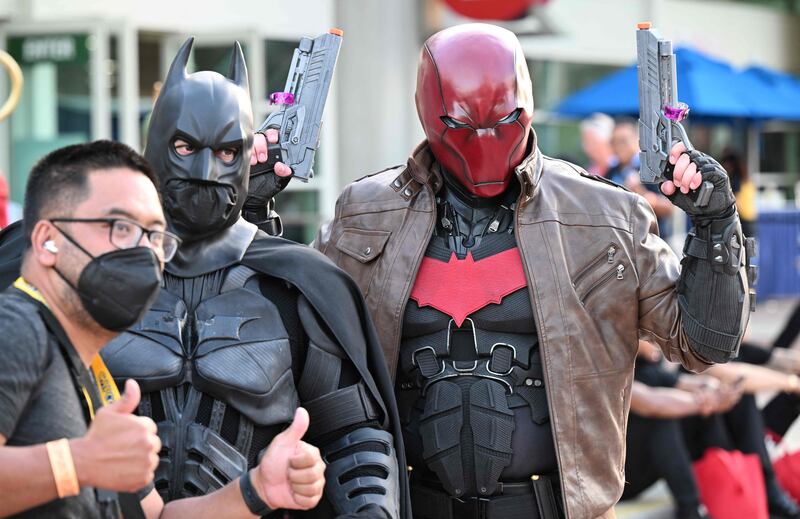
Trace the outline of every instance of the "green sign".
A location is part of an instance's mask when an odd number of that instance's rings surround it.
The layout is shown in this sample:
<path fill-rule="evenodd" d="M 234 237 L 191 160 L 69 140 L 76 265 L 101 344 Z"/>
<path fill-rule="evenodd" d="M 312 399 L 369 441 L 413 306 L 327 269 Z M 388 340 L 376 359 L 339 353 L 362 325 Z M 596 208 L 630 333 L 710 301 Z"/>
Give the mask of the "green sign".
<path fill-rule="evenodd" d="M 7 51 L 22 65 L 48 62 L 81 64 L 88 63 L 89 59 L 88 36 L 84 34 L 43 34 L 38 35 L 11 37 L 8 40 Z"/>

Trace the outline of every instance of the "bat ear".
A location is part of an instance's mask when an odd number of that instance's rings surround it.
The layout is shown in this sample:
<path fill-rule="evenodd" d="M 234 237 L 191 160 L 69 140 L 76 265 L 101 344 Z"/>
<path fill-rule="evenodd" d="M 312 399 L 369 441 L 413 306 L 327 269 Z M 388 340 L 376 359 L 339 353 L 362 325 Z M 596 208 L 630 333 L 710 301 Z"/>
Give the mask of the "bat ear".
<path fill-rule="evenodd" d="M 186 69 L 193 44 L 194 37 L 189 37 L 180 48 L 171 65 L 163 86 L 165 90 L 171 85 L 180 83 L 187 76 Z"/>
<path fill-rule="evenodd" d="M 229 79 L 242 88 L 249 90 L 248 78 L 246 65 L 243 53 L 238 41 L 234 43 L 231 56 L 229 70 L 227 76 Z"/>

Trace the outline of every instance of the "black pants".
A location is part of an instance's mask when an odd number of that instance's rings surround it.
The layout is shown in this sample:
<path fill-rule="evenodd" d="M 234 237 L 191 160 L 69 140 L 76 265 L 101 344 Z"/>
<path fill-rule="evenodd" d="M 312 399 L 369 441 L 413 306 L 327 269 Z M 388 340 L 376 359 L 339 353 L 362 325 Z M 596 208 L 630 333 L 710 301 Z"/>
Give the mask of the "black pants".
<path fill-rule="evenodd" d="M 768 490 L 777 483 L 764 441 L 764 422 L 752 395 L 745 395 L 730 412 L 720 415 L 687 417 L 681 420 L 667 420 L 643 418 L 631 412 L 629 420 L 627 442 L 626 485 L 622 500 L 633 498 L 661 478 L 665 479 L 678 507 L 688 509 L 699 504 L 699 495 L 691 464 L 700 459 L 705 451 L 711 447 L 757 454 L 760 458 Z"/>
<path fill-rule="evenodd" d="M 744 395 L 736 406 L 727 413 L 708 417 L 690 417 L 682 420 L 682 427 L 691 458 L 695 460 L 699 459 L 708 447 L 717 447 L 727 450 L 738 450 L 747 454 L 756 454 L 760 459 L 766 485 L 768 490 L 777 486 L 777 480 L 764 442 L 765 430 L 764 421 L 758 409 L 753 395 Z"/>
<path fill-rule="evenodd" d="M 773 347 L 789 348 L 800 333 L 800 304 L 798 304 L 789 318 L 782 331 L 774 342 Z"/>
<path fill-rule="evenodd" d="M 666 480 L 678 508 L 686 510 L 696 508 L 700 503 L 696 482 L 692 469 L 688 450 L 683 438 L 679 420 L 644 418 L 631 412 L 629 419 L 627 438 L 627 453 L 625 469 L 626 481 L 622 500 L 634 498 L 661 478 Z"/>
<path fill-rule="evenodd" d="M 762 411 L 763 420 L 767 428 L 779 435 L 783 436 L 794 421 L 800 414 L 800 395 L 781 393 L 768 403 Z M 742 362 L 759 365 L 764 365 L 769 361 L 772 351 L 747 343 L 742 343 L 738 360 Z M 800 332 L 800 305 L 798 305 L 782 332 L 776 341 L 774 347 L 789 347 Z"/>
<path fill-rule="evenodd" d="M 793 394 L 781 393 L 775 397 L 762 409 L 762 414 L 766 427 L 775 433 L 781 436 L 785 435 L 791 425 L 800 414 L 800 396 Z"/>

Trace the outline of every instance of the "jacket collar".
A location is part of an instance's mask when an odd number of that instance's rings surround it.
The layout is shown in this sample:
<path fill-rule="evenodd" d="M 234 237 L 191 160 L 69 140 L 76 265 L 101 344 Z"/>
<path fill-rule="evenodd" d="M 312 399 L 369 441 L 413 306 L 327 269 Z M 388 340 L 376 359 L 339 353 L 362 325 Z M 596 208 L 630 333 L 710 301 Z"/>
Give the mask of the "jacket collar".
<path fill-rule="evenodd" d="M 538 148 L 538 140 L 535 131 L 531 128 L 531 136 L 532 142 L 531 147 L 531 151 L 514 170 L 522 188 L 523 203 L 531 202 L 538 188 L 541 179 L 543 168 L 543 159 L 542 154 Z"/>
<path fill-rule="evenodd" d="M 441 169 L 433 156 L 426 139 L 416 147 L 408 161 L 406 171 L 418 183 L 430 186 L 437 193 L 443 184 Z M 541 178 L 543 166 L 542 155 L 537 146 L 537 139 L 535 131 L 531 128 L 531 136 L 532 140 L 531 151 L 514 170 L 521 185 L 525 203 L 529 202 L 534 196 Z"/>

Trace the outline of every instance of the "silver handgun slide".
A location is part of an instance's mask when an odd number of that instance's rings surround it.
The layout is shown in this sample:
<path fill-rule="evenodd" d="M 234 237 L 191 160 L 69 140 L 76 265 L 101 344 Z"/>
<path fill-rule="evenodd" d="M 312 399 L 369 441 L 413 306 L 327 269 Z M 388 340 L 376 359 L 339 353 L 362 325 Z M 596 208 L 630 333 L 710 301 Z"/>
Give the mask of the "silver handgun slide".
<path fill-rule="evenodd" d="M 678 101 L 675 54 L 670 40 L 662 39 L 651 27 L 649 22 L 637 24 L 637 68 L 639 95 L 639 124 L 640 178 L 643 183 L 660 183 L 666 180 L 670 180 L 673 167 L 668 160 L 670 150 L 674 143 L 683 142 L 688 152 L 694 149 L 683 126 L 680 122 L 688 116 L 689 108 L 686 104 Z M 702 207 L 707 205 L 713 190 L 713 184 L 705 181 L 700 188 L 695 201 L 695 206 Z"/>
<path fill-rule="evenodd" d="M 342 40 L 342 30 L 332 28 L 330 31 L 315 38 L 302 38 L 294 52 L 284 91 L 271 94 L 270 98 L 273 104 L 281 105 L 279 109 L 269 115 L 258 131 L 263 133 L 268 129 L 276 129 L 279 133 L 279 140 L 277 144 L 268 144 L 268 161 L 251 167 L 251 176 L 271 172 L 276 162 L 281 162 L 291 167 L 293 171 L 293 177 L 306 182 L 313 176 L 313 163 L 315 154 L 319 146 L 319 140 L 322 118 Z"/>

